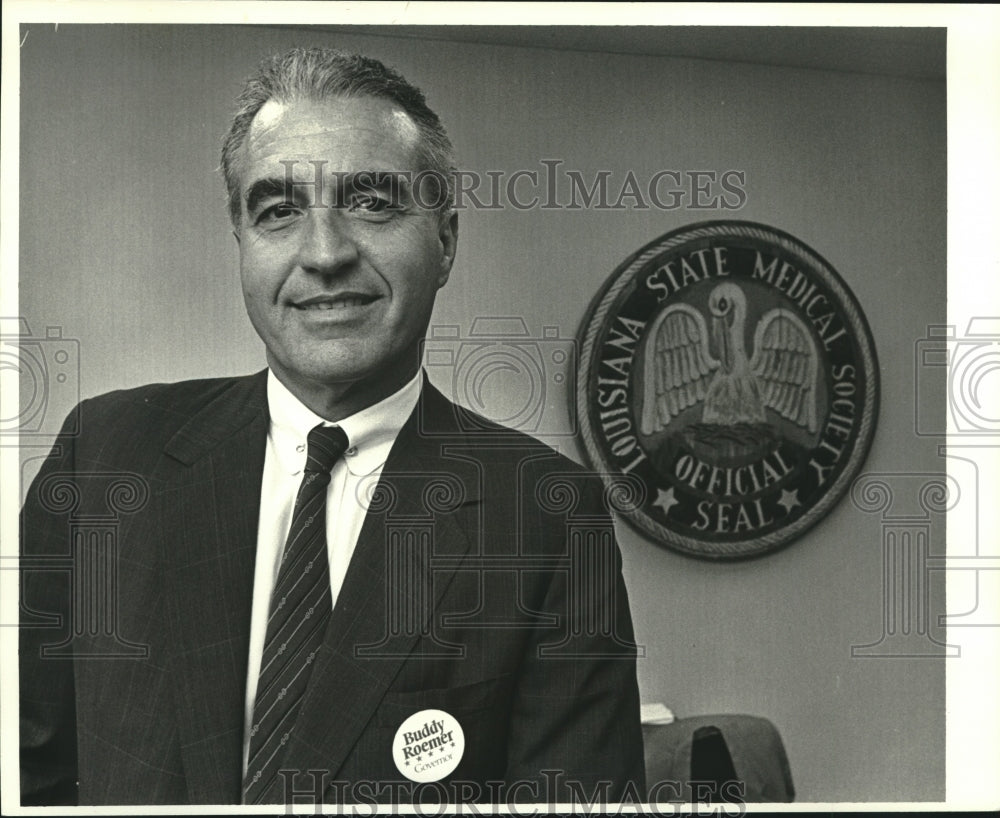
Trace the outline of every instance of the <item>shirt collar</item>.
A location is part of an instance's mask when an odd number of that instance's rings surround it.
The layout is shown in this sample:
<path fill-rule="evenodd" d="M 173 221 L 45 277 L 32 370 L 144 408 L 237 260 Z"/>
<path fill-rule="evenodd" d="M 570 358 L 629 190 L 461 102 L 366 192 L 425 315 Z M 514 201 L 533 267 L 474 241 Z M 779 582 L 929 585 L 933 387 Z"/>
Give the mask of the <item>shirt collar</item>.
<path fill-rule="evenodd" d="M 318 424 L 339 426 L 347 434 L 349 445 L 344 460 L 350 473 L 356 476 L 367 475 L 383 465 L 400 430 L 414 409 L 421 391 L 423 373 L 419 372 L 398 391 L 377 403 L 341 420 L 336 424 L 328 422 L 307 408 L 269 369 L 267 383 L 267 393 L 270 418 L 269 438 L 281 469 L 293 475 L 303 471 L 306 459 L 308 432 Z"/>

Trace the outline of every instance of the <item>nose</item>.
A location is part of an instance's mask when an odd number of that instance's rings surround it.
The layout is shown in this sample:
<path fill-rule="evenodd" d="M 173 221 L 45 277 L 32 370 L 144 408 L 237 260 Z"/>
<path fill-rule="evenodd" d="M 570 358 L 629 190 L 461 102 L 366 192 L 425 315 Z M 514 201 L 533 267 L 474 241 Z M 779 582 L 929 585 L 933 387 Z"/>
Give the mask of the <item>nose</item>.
<path fill-rule="evenodd" d="M 299 248 L 298 259 L 300 266 L 307 272 L 322 275 L 336 274 L 358 260 L 358 248 L 351 233 L 349 225 L 344 223 L 341 213 L 335 208 L 311 208 Z"/>

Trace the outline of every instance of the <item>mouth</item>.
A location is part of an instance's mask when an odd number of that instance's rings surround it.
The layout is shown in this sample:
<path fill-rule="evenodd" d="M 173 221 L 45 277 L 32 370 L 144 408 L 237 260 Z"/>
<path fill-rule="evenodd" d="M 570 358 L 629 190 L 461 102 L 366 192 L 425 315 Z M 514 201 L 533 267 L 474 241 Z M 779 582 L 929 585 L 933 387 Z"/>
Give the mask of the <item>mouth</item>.
<path fill-rule="evenodd" d="M 342 310 L 346 310 L 363 307 L 378 300 L 379 296 L 369 294 L 353 292 L 346 292 L 329 295 L 319 295 L 306 299 L 290 301 L 291 306 L 300 311 L 313 312 L 332 312 Z"/>

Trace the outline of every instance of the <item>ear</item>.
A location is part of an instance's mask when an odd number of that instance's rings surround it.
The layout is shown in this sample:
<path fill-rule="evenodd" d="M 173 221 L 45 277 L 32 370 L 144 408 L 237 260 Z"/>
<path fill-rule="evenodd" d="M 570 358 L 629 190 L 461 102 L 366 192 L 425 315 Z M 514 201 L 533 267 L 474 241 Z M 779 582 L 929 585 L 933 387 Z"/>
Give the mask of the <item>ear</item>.
<path fill-rule="evenodd" d="M 458 237 L 458 213 L 452 209 L 441 214 L 439 225 L 439 237 L 442 247 L 441 272 L 438 278 L 438 287 L 443 287 L 447 282 L 456 256 Z"/>

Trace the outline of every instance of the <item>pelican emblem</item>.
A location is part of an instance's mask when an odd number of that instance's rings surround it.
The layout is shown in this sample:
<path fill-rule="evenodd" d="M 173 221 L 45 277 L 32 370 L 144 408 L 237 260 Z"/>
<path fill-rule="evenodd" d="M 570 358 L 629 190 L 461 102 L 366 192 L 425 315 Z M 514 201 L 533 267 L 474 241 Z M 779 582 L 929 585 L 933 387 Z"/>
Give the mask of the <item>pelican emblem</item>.
<path fill-rule="evenodd" d="M 820 356 L 812 334 L 800 318 L 786 308 L 773 308 L 762 316 L 754 330 L 752 358 L 748 358 L 745 346 L 747 300 L 742 288 L 733 282 L 716 285 L 709 295 L 708 306 L 711 317 L 711 331 L 702 312 L 685 303 L 672 304 L 655 319 L 645 342 L 640 430 L 647 436 L 663 430 L 686 409 L 702 402 L 701 423 L 721 426 L 767 423 L 767 408 L 811 433 L 817 431 L 816 384 Z"/>

